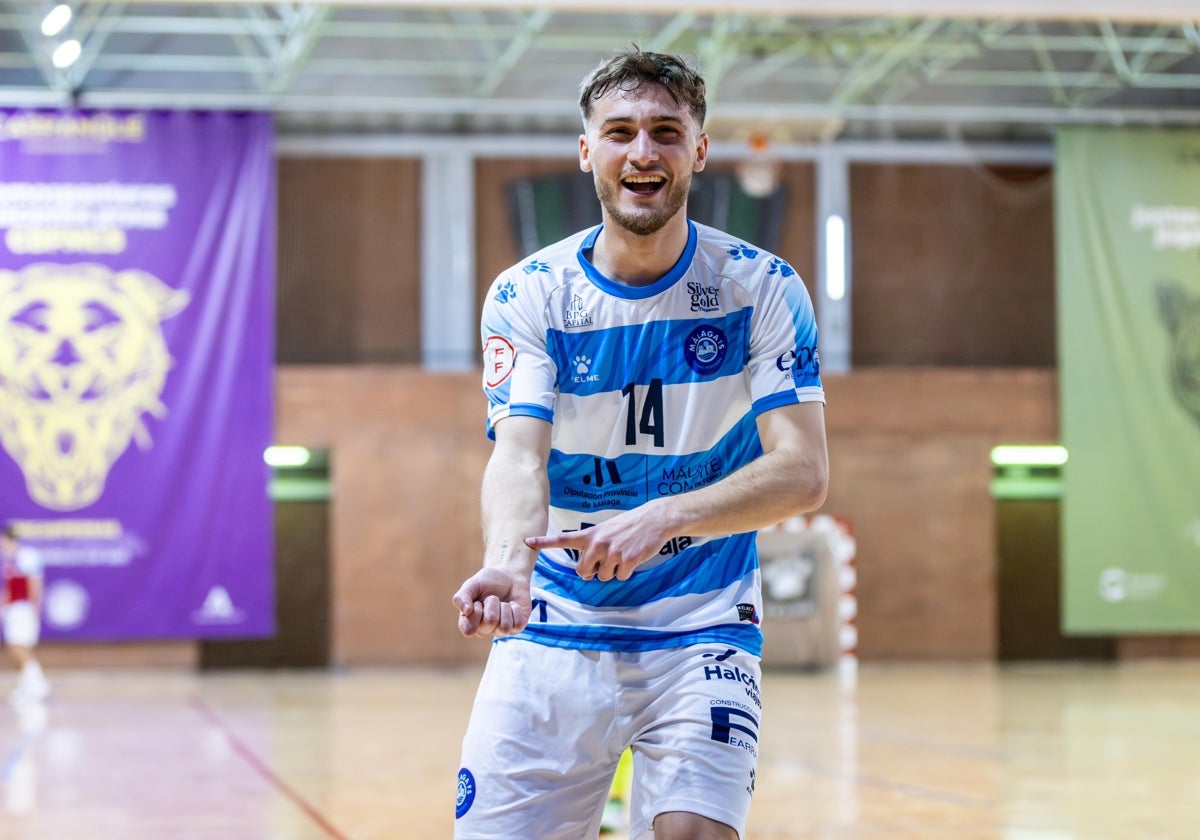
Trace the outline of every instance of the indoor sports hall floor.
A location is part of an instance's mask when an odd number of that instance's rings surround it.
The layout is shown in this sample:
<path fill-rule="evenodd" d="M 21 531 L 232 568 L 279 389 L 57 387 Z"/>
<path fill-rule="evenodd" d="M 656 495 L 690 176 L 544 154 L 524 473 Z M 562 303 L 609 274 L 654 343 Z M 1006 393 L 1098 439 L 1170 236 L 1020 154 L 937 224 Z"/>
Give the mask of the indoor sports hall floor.
<path fill-rule="evenodd" d="M 855 681 L 843 674 L 770 671 L 764 677 L 766 720 L 748 840 L 940 840 L 1195 840 L 1200 837 L 1200 662 L 1093 666 L 890 665 L 860 667 Z M 359 670 L 347 672 L 252 672 L 74 671 L 51 673 L 56 692 L 44 706 L 0 707 L 0 840 L 445 840 L 450 838 L 459 741 L 477 678 L 476 670 Z M 13 673 L 1 671 L 0 684 L 6 691 Z"/>

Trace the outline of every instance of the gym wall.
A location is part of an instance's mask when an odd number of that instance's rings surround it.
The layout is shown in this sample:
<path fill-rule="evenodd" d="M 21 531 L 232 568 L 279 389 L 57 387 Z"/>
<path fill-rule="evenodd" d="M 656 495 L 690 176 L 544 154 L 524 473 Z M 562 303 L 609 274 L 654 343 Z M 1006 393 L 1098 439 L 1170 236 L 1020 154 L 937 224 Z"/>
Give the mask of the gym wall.
<path fill-rule="evenodd" d="M 996 657 L 995 506 L 989 492 L 991 446 L 1008 442 L 1056 442 L 1059 430 L 1055 365 L 1053 197 L 1047 168 L 982 169 L 956 166 L 857 164 L 851 170 L 853 309 L 851 374 L 825 377 L 832 483 L 825 511 L 851 521 L 858 543 L 860 659 L 990 660 Z M 477 373 L 434 374 L 420 369 L 420 226 L 438 221 L 419 218 L 421 165 L 415 159 L 280 158 L 277 441 L 328 449 L 331 458 L 330 615 L 332 663 L 342 665 L 481 663 L 488 644 L 459 638 L 449 595 L 480 561 L 478 482 L 490 448 L 484 434 L 484 404 Z M 476 163 L 476 295 L 480 301 L 495 274 L 520 259 L 508 216 L 506 186 L 512 179 L 572 170 L 571 161 L 485 159 Z M 815 274 L 813 167 L 805 162 L 785 166 L 786 220 L 780 252 L 810 284 Z M 48 651 L 47 662 L 188 665 L 196 660 L 194 643 L 167 643 Z M 1196 639 L 1123 639 L 1117 655 L 1200 655 Z"/>

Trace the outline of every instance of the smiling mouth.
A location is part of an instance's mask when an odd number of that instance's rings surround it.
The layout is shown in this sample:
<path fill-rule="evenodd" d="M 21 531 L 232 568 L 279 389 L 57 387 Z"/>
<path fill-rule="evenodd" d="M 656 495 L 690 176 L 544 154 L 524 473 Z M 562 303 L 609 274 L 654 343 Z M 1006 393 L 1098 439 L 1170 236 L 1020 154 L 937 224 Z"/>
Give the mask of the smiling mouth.
<path fill-rule="evenodd" d="M 621 183 L 624 188 L 639 195 L 646 196 L 656 194 L 665 186 L 666 180 L 664 176 L 653 174 L 630 175 L 622 178 Z"/>

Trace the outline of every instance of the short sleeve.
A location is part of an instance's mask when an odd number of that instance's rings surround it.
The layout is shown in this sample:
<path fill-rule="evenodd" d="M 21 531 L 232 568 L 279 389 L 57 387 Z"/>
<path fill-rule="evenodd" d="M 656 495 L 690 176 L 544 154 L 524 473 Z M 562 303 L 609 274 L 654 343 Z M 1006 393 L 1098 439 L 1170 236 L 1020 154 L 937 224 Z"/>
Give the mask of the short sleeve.
<path fill-rule="evenodd" d="M 481 321 L 481 335 L 483 358 L 483 389 L 488 401 L 487 434 L 494 439 L 494 425 L 504 417 L 520 415 L 540 417 L 548 422 L 553 420 L 557 369 L 547 351 L 545 316 L 545 287 L 541 284 L 505 271 L 493 284 L 484 303 Z"/>
<path fill-rule="evenodd" d="M 753 407 L 756 414 L 784 405 L 813 401 L 825 402 L 819 367 L 818 333 L 811 299 L 800 277 L 784 261 L 776 259 L 771 264 L 767 275 L 759 290 L 752 327 L 749 364 Z"/>

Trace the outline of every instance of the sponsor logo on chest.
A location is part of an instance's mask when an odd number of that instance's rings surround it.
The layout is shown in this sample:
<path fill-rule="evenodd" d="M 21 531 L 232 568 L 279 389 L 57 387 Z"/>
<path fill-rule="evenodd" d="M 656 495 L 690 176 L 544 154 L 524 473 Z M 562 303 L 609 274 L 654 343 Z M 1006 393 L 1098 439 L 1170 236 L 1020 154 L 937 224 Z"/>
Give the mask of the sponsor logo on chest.
<path fill-rule="evenodd" d="M 570 329 L 590 326 L 594 323 L 592 317 L 583 299 L 580 295 L 574 295 L 568 303 L 564 312 L 564 327 Z"/>

